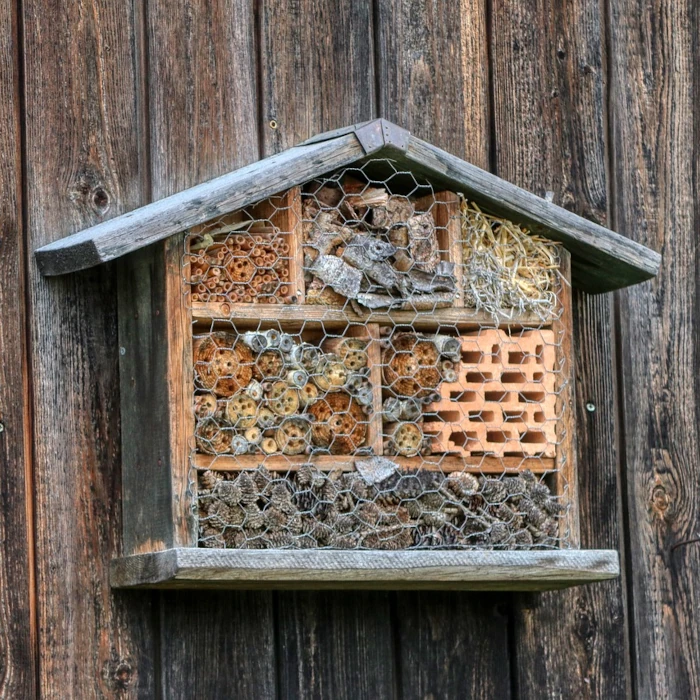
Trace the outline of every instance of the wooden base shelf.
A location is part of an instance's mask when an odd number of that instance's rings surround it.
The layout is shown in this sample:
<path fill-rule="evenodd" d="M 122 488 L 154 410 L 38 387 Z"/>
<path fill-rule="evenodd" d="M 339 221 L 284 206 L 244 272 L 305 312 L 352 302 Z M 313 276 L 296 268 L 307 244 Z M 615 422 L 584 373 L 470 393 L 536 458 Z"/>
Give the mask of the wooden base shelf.
<path fill-rule="evenodd" d="M 436 455 L 431 457 L 408 458 L 402 457 L 387 457 L 405 469 L 424 469 L 432 471 L 465 471 L 475 473 L 501 474 L 508 472 L 516 473 L 528 470 L 541 475 L 555 469 L 554 459 L 549 458 L 460 456 L 452 455 Z M 194 457 L 194 464 L 197 469 L 212 469 L 222 471 L 239 471 L 256 468 L 261 464 L 271 471 L 296 471 L 302 464 L 311 463 L 323 472 L 336 470 L 355 471 L 355 461 L 364 457 L 322 455 L 311 457 L 307 456 L 223 455 L 215 456 L 197 453 Z"/>
<path fill-rule="evenodd" d="M 190 305 L 194 322 L 210 325 L 215 321 L 230 322 L 241 328 L 267 323 L 276 327 L 281 324 L 294 325 L 308 324 L 345 326 L 349 323 L 373 323 L 393 325 L 410 325 L 419 330 L 435 330 L 440 326 L 456 327 L 461 330 L 475 330 L 481 327 L 494 328 L 493 318 L 489 314 L 466 308 L 456 308 L 438 309 L 433 312 L 394 311 L 390 314 L 374 312 L 363 315 L 355 314 L 350 307 L 343 309 L 317 305 L 287 305 L 210 303 L 196 302 Z M 499 327 L 542 327 L 549 322 L 533 314 L 520 314 L 500 321 Z"/>
<path fill-rule="evenodd" d="M 113 560 L 111 564 L 111 585 L 115 588 L 197 588 L 278 589 L 385 589 L 541 591 L 557 589 L 614 578 L 619 575 L 619 554 L 613 550 L 481 551 L 440 551 L 406 550 L 397 552 L 325 550 L 251 550 L 178 548 L 157 552 L 134 555 Z"/>

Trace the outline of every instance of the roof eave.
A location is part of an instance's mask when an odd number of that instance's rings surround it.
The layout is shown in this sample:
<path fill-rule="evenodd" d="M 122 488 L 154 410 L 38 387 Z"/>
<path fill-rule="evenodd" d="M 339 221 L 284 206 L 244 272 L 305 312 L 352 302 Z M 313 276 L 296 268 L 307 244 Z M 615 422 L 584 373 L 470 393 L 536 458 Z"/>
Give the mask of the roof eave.
<path fill-rule="evenodd" d="M 58 275 L 90 267 L 122 256 L 208 220 L 248 205 L 323 174 L 367 158 L 390 158 L 401 166 L 423 175 L 435 185 L 452 189 L 477 202 L 490 213 L 522 222 L 534 232 L 562 242 L 571 253 L 574 285 L 590 292 L 605 292 L 649 279 L 658 273 L 661 258 L 658 253 L 530 193 L 411 135 L 405 130 L 382 118 L 319 135 L 293 148 L 49 244 L 36 251 L 37 262 L 43 275 Z"/>

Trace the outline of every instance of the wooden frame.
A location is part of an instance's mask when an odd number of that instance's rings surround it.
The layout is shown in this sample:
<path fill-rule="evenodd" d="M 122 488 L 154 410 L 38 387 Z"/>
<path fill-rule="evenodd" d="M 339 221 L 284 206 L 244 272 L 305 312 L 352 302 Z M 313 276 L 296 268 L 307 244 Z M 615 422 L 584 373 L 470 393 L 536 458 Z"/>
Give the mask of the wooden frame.
<path fill-rule="evenodd" d="M 394 552 L 368 551 L 334 551 L 170 549 L 166 551 L 121 558 L 111 563 L 111 584 L 117 588 L 137 588 L 220 587 L 246 589 L 285 588 L 310 588 L 470 590 L 536 591 L 557 589 L 614 578 L 620 574 L 618 553 L 612 550 L 498 551 L 431 551 L 409 550 Z"/>

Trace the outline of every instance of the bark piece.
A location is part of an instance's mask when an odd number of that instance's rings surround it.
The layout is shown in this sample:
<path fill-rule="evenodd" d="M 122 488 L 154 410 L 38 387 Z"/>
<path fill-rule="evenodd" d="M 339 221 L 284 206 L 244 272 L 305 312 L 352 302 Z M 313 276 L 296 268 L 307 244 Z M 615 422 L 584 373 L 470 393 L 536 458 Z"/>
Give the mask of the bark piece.
<path fill-rule="evenodd" d="M 348 298 L 356 299 L 360 293 L 363 276 L 360 271 L 352 267 L 338 257 L 327 255 L 319 255 L 311 267 L 311 272 L 332 288 L 336 292 Z"/>

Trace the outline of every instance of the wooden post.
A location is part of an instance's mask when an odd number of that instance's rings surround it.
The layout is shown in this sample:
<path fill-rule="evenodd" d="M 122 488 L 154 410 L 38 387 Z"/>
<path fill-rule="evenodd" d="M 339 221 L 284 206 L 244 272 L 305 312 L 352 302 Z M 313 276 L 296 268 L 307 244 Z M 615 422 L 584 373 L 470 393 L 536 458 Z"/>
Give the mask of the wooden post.
<path fill-rule="evenodd" d="M 561 288 L 559 296 L 561 313 L 552 325 L 558 350 L 559 378 L 557 384 L 558 395 L 556 413 L 559 417 L 557 454 L 555 460 L 555 490 L 566 510 L 560 524 L 560 536 L 567 546 L 579 548 L 580 541 L 578 484 L 576 438 L 576 407 L 574 397 L 574 359 L 571 284 L 571 261 L 569 252 L 561 246 L 560 251 L 561 266 L 560 270 Z"/>

